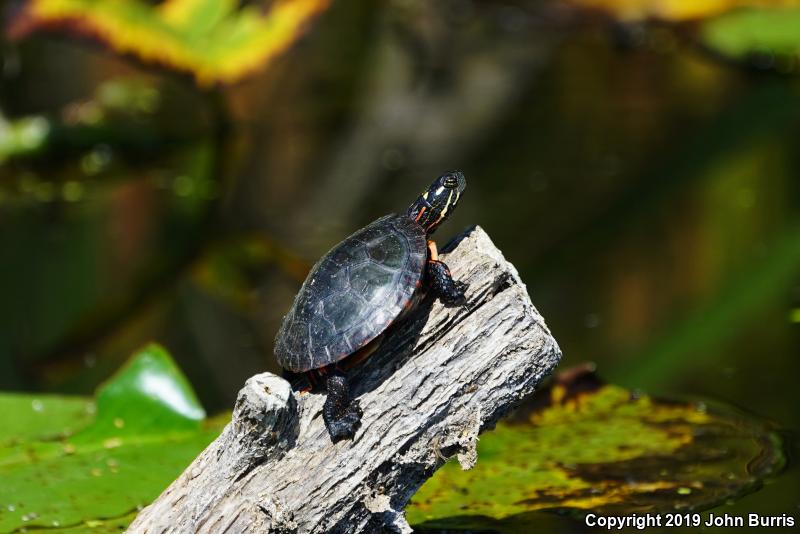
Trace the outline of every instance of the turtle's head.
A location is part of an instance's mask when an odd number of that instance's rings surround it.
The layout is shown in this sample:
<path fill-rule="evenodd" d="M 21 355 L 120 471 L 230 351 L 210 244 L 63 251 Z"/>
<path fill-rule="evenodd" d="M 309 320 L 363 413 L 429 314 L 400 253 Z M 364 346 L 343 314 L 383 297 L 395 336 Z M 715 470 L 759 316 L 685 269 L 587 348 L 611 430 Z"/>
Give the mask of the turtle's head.
<path fill-rule="evenodd" d="M 433 233 L 441 222 L 445 220 L 452 212 L 456 206 L 466 186 L 466 180 L 462 172 L 454 171 L 445 174 L 436 179 L 427 190 L 423 192 L 407 210 L 407 215 L 423 227 L 428 235 Z"/>

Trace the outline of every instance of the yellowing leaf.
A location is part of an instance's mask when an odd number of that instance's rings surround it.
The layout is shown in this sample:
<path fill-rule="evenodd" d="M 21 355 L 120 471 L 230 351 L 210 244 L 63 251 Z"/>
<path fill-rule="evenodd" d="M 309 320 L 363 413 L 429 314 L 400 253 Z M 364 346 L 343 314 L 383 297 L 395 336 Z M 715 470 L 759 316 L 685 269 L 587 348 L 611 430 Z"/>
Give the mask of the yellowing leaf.
<path fill-rule="evenodd" d="M 767 8 L 800 6 L 800 0 L 568 0 L 574 5 L 584 8 L 603 10 L 611 13 L 617 18 L 624 21 L 631 21 L 649 19 L 672 20 L 685 20 L 696 19 L 714 16 L 737 8 L 748 7 L 763 7 Z"/>
<path fill-rule="evenodd" d="M 146 63 L 151 63 L 192 74 L 200 85 L 208 86 L 217 83 L 233 82 L 271 61 L 288 48 L 301 34 L 304 27 L 327 7 L 331 0 L 280 0 L 272 4 L 268 11 L 262 12 L 257 6 L 247 6 L 239 9 L 237 0 L 167 0 L 156 6 L 140 0 L 30 0 L 12 23 L 10 35 L 19 37 L 44 29 L 93 38 L 105 44 L 118 53 L 131 55 Z"/>
<path fill-rule="evenodd" d="M 703 510 L 754 489 L 765 478 L 781 470 L 786 461 L 779 436 L 770 429 L 770 425 L 729 408 L 686 402 L 665 402 L 612 385 L 602 385 L 593 374 L 584 374 L 569 382 L 561 381 L 532 400 L 538 403 L 517 412 L 511 420 L 498 424 L 495 430 L 480 436 L 477 467 L 463 472 L 455 462 L 448 463 L 420 488 L 407 509 L 408 519 L 418 527 L 433 529 L 453 529 L 513 531 L 517 520 L 537 510 L 590 510 L 607 516 L 649 512 Z"/>

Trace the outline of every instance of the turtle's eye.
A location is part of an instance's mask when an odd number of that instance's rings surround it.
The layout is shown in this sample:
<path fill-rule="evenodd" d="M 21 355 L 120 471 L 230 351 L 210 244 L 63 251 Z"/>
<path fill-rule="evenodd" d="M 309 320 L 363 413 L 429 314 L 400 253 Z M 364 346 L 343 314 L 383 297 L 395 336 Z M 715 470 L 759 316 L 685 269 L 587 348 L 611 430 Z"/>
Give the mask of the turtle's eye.
<path fill-rule="evenodd" d="M 458 185 L 458 181 L 456 177 L 452 175 L 448 175 L 444 177 L 444 181 L 443 183 L 444 187 L 448 188 L 449 189 L 453 189 L 457 187 Z"/>

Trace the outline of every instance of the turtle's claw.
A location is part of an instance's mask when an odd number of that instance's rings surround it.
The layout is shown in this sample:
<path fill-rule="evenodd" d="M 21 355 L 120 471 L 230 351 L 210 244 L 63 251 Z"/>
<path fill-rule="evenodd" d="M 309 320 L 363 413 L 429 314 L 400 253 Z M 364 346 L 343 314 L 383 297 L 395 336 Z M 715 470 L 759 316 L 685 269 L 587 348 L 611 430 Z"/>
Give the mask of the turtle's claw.
<path fill-rule="evenodd" d="M 460 306 L 467 311 L 469 310 L 465 293 L 469 286 L 469 284 L 464 282 L 458 281 L 454 281 L 454 290 L 452 294 L 448 298 L 446 304 L 454 306 Z"/>
<path fill-rule="evenodd" d="M 358 400 L 353 400 L 345 412 L 342 418 L 355 423 L 360 424 L 360 420 L 363 414 L 363 410 L 361 408 Z"/>
<path fill-rule="evenodd" d="M 446 291 L 441 293 L 440 298 L 446 306 L 460 306 L 462 307 L 466 305 L 466 301 L 465 292 L 469 285 L 459 281 L 453 281 L 453 285 Z"/>
<path fill-rule="evenodd" d="M 326 423 L 331 438 L 334 443 L 344 439 L 352 439 L 360 426 L 363 413 L 358 401 L 354 400 L 340 418 Z"/>

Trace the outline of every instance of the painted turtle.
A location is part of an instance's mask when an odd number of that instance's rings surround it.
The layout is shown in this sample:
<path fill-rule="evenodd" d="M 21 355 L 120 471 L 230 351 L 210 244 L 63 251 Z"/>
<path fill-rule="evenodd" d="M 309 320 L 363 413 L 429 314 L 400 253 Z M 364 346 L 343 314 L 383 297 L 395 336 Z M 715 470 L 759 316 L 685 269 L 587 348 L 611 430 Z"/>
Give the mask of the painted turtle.
<path fill-rule="evenodd" d="M 333 441 L 353 437 L 359 425 L 362 412 L 358 402 L 351 399 L 345 371 L 374 351 L 388 326 L 403 317 L 427 290 L 449 305 L 463 304 L 466 284 L 454 281 L 447 266 L 439 260 L 435 242 L 428 238 L 453 211 L 467 184 L 462 172 L 450 172 L 439 177 L 411 205 L 404 215 L 389 214 L 352 234 L 322 257 L 311 270 L 283 321 L 275 341 L 275 354 L 279 365 L 292 373 L 306 373 L 312 385 L 323 381 L 328 394 L 323 409 L 323 419 Z"/>

